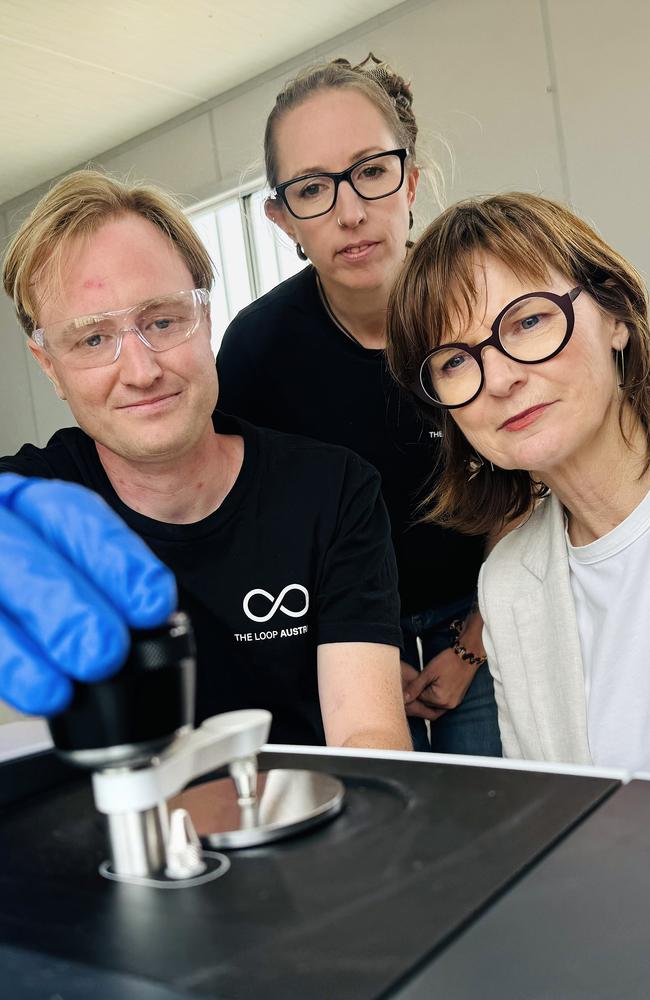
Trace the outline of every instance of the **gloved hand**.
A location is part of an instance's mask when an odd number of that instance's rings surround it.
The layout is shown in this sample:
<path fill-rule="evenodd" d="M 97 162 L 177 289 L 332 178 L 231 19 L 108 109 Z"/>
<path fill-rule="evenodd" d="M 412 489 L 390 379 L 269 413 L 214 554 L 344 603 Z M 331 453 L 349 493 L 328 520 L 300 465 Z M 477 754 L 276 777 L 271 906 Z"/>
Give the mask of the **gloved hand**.
<path fill-rule="evenodd" d="M 0 697 L 22 712 L 53 716 L 68 704 L 73 694 L 72 678 L 82 681 L 99 681 L 115 673 L 127 657 L 129 646 L 128 627 L 145 628 L 161 624 L 176 607 L 176 589 L 173 575 L 97 495 L 74 484 L 2 474 L 0 478 Z"/>

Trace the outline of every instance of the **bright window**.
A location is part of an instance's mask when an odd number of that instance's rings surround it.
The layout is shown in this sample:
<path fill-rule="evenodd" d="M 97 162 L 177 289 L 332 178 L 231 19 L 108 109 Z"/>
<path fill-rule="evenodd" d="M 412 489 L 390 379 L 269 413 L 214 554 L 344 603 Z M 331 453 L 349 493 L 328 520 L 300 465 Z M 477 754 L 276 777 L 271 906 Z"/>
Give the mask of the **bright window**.
<path fill-rule="evenodd" d="M 306 265 L 297 257 L 293 245 L 264 215 L 264 203 L 267 193 L 265 188 L 259 187 L 247 193 L 232 196 L 190 214 L 190 220 L 206 247 L 215 265 L 215 282 L 212 297 L 212 343 L 216 354 L 227 325 L 241 309 L 288 277 L 302 269 Z"/>

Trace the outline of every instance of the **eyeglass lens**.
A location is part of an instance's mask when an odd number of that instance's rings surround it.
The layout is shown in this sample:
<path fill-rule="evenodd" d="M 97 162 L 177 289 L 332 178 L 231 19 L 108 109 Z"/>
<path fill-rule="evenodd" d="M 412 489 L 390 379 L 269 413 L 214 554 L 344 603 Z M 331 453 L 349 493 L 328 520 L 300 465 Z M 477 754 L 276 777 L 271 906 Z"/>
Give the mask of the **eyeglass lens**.
<path fill-rule="evenodd" d="M 380 199 L 394 193 L 400 188 L 403 178 L 403 162 L 399 155 L 387 152 L 365 160 L 350 171 L 350 182 L 357 194 L 368 200 Z M 324 175 L 313 175 L 288 185 L 284 190 L 285 198 L 291 211 L 299 218 L 310 218 L 330 211 L 336 202 L 337 184 L 334 178 Z"/>
<path fill-rule="evenodd" d="M 91 368 L 110 364 L 115 360 L 120 340 L 127 331 L 138 332 L 149 347 L 156 352 L 163 352 L 179 344 L 193 333 L 200 316 L 201 299 L 195 292 L 189 291 L 163 297 L 115 314 L 110 312 L 52 325 L 45 330 L 45 343 L 50 354 L 71 367 L 80 368 Z"/>
<path fill-rule="evenodd" d="M 547 298 L 530 296 L 513 304 L 501 319 L 498 330 L 498 338 L 504 352 L 513 359 L 524 362 L 539 362 L 548 358 L 558 350 L 567 333 L 567 316 L 557 303 Z M 457 406 L 469 402 L 477 393 L 481 385 L 482 374 L 478 361 L 469 353 L 450 344 L 433 352 L 422 369 L 421 378 L 424 390 L 430 397 L 445 406 Z"/>

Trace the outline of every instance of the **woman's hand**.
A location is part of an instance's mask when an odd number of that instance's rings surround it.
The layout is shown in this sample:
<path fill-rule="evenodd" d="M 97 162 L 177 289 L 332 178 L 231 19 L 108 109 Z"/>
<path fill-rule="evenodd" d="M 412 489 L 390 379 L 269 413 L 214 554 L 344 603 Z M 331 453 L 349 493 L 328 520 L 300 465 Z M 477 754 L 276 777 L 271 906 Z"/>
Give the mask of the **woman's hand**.
<path fill-rule="evenodd" d="M 429 714 L 421 715 L 434 721 L 447 711 L 460 705 L 478 669 L 478 664 L 473 665 L 468 661 L 462 660 L 451 647 L 434 656 L 419 673 L 413 668 L 407 668 L 412 671 L 405 683 L 405 664 L 402 665 L 403 691 L 407 715 L 420 715 L 423 707 Z M 479 612 L 475 611 L 468 618 L 459 639 L 462 645 L 477 655 L 483 655 L 482 634 L 483 622 Z"/>
<path fill-rule="evenodd" d="M 404 692 L 406 713 L 421 715 L 419 708 L 416 712 L 409 711 L 414 704 L 424 706 L 429 713 L 425 717 L 434 720 L 440 717 L 447 710 L 456 708 L 462 701 L 474 677 L 477 668 L 462 660 L 450 648 L 444 650 L 432 659 L 411 681 Z"/>
<path fill-rule="evenodd" d="M 444 714 L 444 710 L 436 709 L 425 703 L 419 696 L 411 694 L 413 684 L 423 676 L 420 671 L 404 661 L 400 661 L 402 680 L 402 685 L 406 715 L 430 720 L 434 721 Z"/>

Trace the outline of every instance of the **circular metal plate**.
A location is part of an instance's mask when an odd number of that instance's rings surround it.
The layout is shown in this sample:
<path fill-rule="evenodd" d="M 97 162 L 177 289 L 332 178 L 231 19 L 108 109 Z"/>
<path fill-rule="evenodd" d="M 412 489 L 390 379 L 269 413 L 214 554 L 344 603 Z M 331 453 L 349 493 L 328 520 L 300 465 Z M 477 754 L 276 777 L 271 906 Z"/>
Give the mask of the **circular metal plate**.
<path fill-rule="evenodd" d="M 257 775 L 257 800 L 251 803 L 238 799 L 234 783 L 231 778 L 224 778 L 189 788 L 169 802 L 170 808 L 183 808 L 188 811 L 197 832 L 205 845 L 223 848 L 238 848 L 264 844 L 308 829 L 328 818 L 336 815 L 342 808 L 345 790 L 341 781 L 331 775 L 303 770 L 275 769 Z"/>

